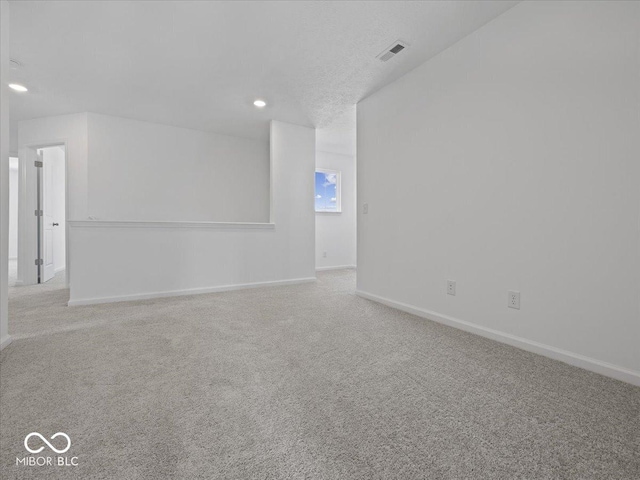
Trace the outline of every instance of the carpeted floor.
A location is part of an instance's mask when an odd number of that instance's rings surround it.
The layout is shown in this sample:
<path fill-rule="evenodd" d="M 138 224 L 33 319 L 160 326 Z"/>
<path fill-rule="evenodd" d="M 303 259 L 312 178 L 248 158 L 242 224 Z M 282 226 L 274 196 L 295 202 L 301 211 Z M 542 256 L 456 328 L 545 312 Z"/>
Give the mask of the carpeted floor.
<path fill-rule="evenodd" d="M 2 478 L 225 479 L 409 479 L 514 478 L 613 479 L 640 479 L 640 389 L 385 307 L 354 296 L 354 271 L 319 273 L 317 283 L 97 306 L 65 307 L 67 291 L 53 284 L 38 292 L 34 286 L 12 289 L 10 329 L 17 340 L 0 354 Z M 79 467 L 15 467 L 16 457 L 25 457 L 24 437 L 35 430 L 48 438 L 59 430 L 68 434 L 73 446 L 64 456 L 78 456 Z M 45 444 L 35 437 L 32 448 Z"/>

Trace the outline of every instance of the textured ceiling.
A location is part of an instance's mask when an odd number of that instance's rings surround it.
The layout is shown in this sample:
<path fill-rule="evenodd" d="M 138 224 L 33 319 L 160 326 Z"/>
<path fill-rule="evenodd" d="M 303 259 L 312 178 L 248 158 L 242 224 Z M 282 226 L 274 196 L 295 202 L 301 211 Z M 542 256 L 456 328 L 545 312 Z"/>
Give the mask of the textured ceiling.
<path fill-rule="evenodd" d="M 11 56 L 24 65 L 10 72 L 12 81 L 24 83 L 30 90 L 28 94 L 11 94 L 12 151 L 16 149 L 16 123 L 20 120 L 51 115 L 89 111 L 245 137 L 267 139 L 270 118 L 319 128 L 319 139 L 324 149 L 345 152 L 355 149 L 355 103 L 430 58 L 516 4 L 508 1 L 390 1 L 278 2 L 135 1 L 11 1 Z M 410 48 L 385 64 L 374 57 L 398 38 L 410 44 Z M 259 111 L 251 104 L 256 97 L 267 99 L 268 107 Z"/>

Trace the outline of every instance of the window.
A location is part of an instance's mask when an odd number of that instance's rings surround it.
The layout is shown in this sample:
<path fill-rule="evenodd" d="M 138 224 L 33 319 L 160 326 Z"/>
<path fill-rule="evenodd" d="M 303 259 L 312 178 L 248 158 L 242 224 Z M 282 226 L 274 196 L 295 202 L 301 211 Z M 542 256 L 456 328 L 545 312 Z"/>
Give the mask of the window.
<path fill-rule="evenodd" d="M 341 213 L 341 190 L 340 186 L 341 180 L 341 172 L 332 170 L 316 169 L 315 176 L 315 211 L 327 213 Z"/>

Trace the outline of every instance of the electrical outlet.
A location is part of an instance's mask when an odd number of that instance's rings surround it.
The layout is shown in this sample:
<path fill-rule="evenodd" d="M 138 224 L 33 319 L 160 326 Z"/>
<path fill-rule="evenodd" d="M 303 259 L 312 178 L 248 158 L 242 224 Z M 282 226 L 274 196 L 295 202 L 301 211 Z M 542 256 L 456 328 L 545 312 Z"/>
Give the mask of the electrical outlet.
<path fill-rule="evenodd" d="M 323 253 L 323 258 L 327 258 L 327 253 L 325 250 Z"/>
<path fill-rule="evenodd" d="M 447 294 L 454 296 L 456 295 L 456 282 L 451 280 L 448 280 L 447 283 Z"/>
<path fill-rule="evenodd" d="M 368 210 L 369 208 L 368 203 L 364 203 L 363 206 L 363 214 L 368 214 Z"/>
<path fill-rule="evenodd" d="M 511 308 L 520 310 L 520 292 L 516 291 L 508 291 L 508 307 Z"/>

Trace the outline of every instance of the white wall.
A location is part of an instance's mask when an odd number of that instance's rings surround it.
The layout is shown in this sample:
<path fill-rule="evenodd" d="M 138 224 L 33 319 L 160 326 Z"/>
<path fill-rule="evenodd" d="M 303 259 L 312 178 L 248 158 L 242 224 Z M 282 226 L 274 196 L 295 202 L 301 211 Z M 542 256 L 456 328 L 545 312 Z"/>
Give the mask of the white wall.
<path fill-rule="evenodd" d="M 313 129 L 272 121 L 270 145 L 272 191 L 271 224 L 229 224 L 177 223 L 75 222 L 71 221 L 70 251 L 73 275 L 71 283 L 70 305 L 222 290 L 231 287 L 310 281 L 314 279 L 314 244 L 313 175 L 315 163 L 315 133 Z"/>
<path fill-rule="evenodd" d="M 362 294 L 455 325 L 635 383 L 640 383 L 640 126 L 638 108 L 640 99 L 639 2 L 526 2 L 520 4 L 402 78 L 363 101 L 358 107 L 358 289 Z M 511 289 L 521 291 L 521 311 L 507 308 L 507 293 Z M 446 295 L 446 279 L 457 280 L 457 296 Z M 369 215 L 362 215 L 362 204 L 369 204 Z"/>
<path fill-rule="evenodd" d="M 20 168 L 24 170 L 24 188 L 21 194 L 20 237 L 26 239 L 24 251 L 19 252 L 19 283 L 30 284 L 38 281 L 33 261 L 36 256 L 35 227 L 28 214 L 35 209 L 35 147 L 64 143 L 67 149 L 68 213 L 70 220 L 83 220 L 90 217 L 103 220 L 148 221 L 206 221 L 267 222 L 269 217 L 269 145 L 263 142 L 88 113 L 25 120 L 19 123 Z M 68 263 L 67 278 L 73 274 Z"/>
<path fill-rule="evenodd" d="M 9 205 L 9 110 L 8 99 L 9 94 L 7 85 L 9 66 L 9 3 L 5 0 L 0 0 L 0 7 L 0 350 L 10 343 L 8 331 L 8 249 Z"/>
<path fill-rule="evenodd" d="M 342 267 L 354 267 L 356 263 L 356 173 L 354 156 L 320 151 L 316 151 L 316 167 L 321 168 L 341 171 L 341 177 L 342 213 L 316 213 L 316 268 L 321 270 Z"/>
<path fill-rule="evenodd" d="M 18 251 L 18 181 L 19 177 L 18 172 L 18 158 L 10 157 L 9 162 L 9 225 L 8 252 L 9 259 L 16 259 Z"/>
<path fill-rule="evenodd" d="M 147 188 L 142 177 L 124 193 L 115 185 L 111 192 L 104 188 L 105 180 L 97 172 L 109 175 L 113 184 L 138 167 L 119 164 L 118 176 L 104 164 L 110 156 L 109 151 L 124 152 L 127 142 L 106 142 L 107 132 L 114 132 L 116 140 L 127 121 L 106 119 L 95 114 L 79 114 L 19 122 L 21 164 L 27 179 L 34 179 L 33 146 L 64 142 L 67 147 L 68 210 L 67 229 L 69 244 L 67 263 L 67 277 L 70 281 L 71 304 L 215 290 L 229 286 L 273 282 L 305 281 L 314 279 L 314 248 L 313 175 L 315 164 L 315 133 L 313 129 L 277 122 L 272 123 L 270 149 L 270 171 L 266 175 L 272 182 L 271 203 L 266 199 L 267 209 L 275 225 L 267 224 L 269 216 L 257 225 L 232 225 L 221 223 L 194 223 L 193 210 L 186 202 L 178 217 L 171 215 L 164 218 L 147 208 L 138 211 L 133 219 L 126 208 L 136 209 L 134 204 L 120 202 L 119 195 L 136 194 L 134 189 Z M 165 200 L 175 198 L 174 191 L 185 192 L 190 178 L 181 174 L 182 167 L 175 161 L 175 170 L 163 166 L 164 177 L 158 181 L 175 184 L 158 197 L 164 207 L 172 208 Z M 146 141 L 161 144 L 165 135 L 195 141 L 203 132 L 169 132 L 156 125 L 141 125 L 136 121 L 130 128 L 140 130 Z M 131 161 L 152 167 L 158 151 L 138 149 L 137 139 L 128 139 L 140 155 Z M 238 139 L 210 134 L 199 152 L 208 152 L 211 138 L 223 137 L 221 141 L 233 145 Z M 36 208 L 26 202 L 20 218 L 29 225 L 27 212 Z M 254 163 L 258 178 L 264 178 L 261 162 Z M 109 199 L 120 207 L 114 208 L 107 206 Z M 116 218 L 98 215 L 108 211 Z M 96 216 L 102 221 L 83 221 Z M 215 171 L 209 171 L 206 176 L 215 176 Z"/>
<path fill-rule="evenodd" d="M 37 238 L 36 223 L 32 221 L 33 212 L 36 208 L 36 169 L 33 164 L 36 159 L 36 148 L 58 144 L 65 144 L 67 167 L 67 213 L 68 219 L 87 219 L 89 214 L 88 185 L 88 142 L 87 113 L 41 118 L 19 122 L 20 189 L 19 198 L 19 234 L 20 248 L 18 254 L 18 282 L 24 284 L 33 284 L 37 282 L 37 268 L 34 264 L 34 260 L 37 256 Z M 72 274 L 69 262 L 72 252 L 67 251 L 67 281 Z M 67 224 L 66 236 L 69 232 Z"/>
<path fill-rule="evenodd" d="M 104 220 L 267 222 L 269 217 L 269 147 L 267 142 L 259 141 L 90 113 L 88 117 L 89 142 L 89 199 L 91 215 Z"/>

